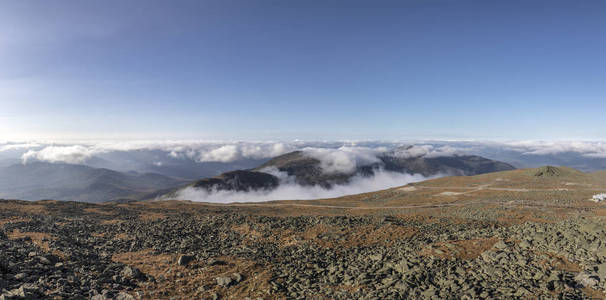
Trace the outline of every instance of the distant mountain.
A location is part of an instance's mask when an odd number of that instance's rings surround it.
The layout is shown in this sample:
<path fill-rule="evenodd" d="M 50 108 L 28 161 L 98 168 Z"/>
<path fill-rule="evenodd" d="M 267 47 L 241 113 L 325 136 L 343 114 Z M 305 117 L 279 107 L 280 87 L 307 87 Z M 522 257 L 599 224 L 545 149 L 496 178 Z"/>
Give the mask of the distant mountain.
<path fill-rule="evenodd" d="M 295 151 L 274 158 L 254 169 L 229 172 L 212 178 L 201 179 L 189 187 L 202 188 L 209 190 L 229 190 L 244 191 L 262 189 L 269 190 L 278 186 L 280 182 L 274 171 L 281 172 L 298 184 L 305 186 L 320 186 L 326 188 L 339 184 L 347 184 L 355 176 L 371 176 L 380 170 L 402 173 L 419 174 L 426 176 L 441 175 L 455 176 L 460 175 L 474 175 L 516 169 L 509 164 L 484 158 L 479 156 L 448 156 L 428 157 L 424 156 L 412 157 L 399 156 L 397 150 L 407 150 L 404 148 L 377 154 L 378 162 L 357 166 L 352 172 L 326 172 L 322 168 L 322 161 L 302 151 Z"/>
<path fill-rule="evenodd" d="M 275 176 L 267 173 L 243 170 L 238 170 L 236 171 L 228 172 L 215 177 L 202 179 L 195 182 L 190 186 L 197 188 L 202 188 L 209 191 L 213 189 L 220 190 L 227 190 L 244 191 L 276 188 L 279 184 L 279 179 Z"/>
<path fill-rule="evenodd" d="M 411 174 L 421 174 L 425 176 L 430 176 L 436 174 L 444 174 L 454 176 L 468 176 L 501 171 L 513 170 L 515 167 L 507 163 L 489 159 L 480 156 L 472 155 L 436 156 L 430 157 L 426 156 L 408 157 L 403 157 L 398 155 L 400 150 L 407 150 L 412 147 L 403 147 L 378 155 L 385 169 L 390 171 L 410 173 Z"/>
<path fill-rule="evenodd" d="M 60 163 L 50 163 L 36 162 L 25 164 L 15 164 L 0 169 L 0 198 L 10 199 L 33 200 L 49 199 L 94 202 L 101 202 L 128 198 L 133 199 L 138 199 L 159 190 L 177 187 L 188 182 L 183 180 L 152 173 L 142 173 L 132 172 L 124 173 L 102 168 L 94 168 L 86 166 Z"/>

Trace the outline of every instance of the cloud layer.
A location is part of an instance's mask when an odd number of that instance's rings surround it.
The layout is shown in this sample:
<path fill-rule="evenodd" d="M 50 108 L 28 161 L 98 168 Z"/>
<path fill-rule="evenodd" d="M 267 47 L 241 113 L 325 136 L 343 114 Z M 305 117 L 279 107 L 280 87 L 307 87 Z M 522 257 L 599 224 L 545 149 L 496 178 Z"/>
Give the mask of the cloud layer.
<path fill-rule="evenodd" d="M 277 188 L 271 191 L 255 191 L 247 192 L 225 191 L 219 191 L 207 192 L 206 190 L 189 187 L 180 191 L 176 196 L 170 199 L 181 200 L 186 200 L 216 203 L 249 202 L 256 202 L 276 200 L 305 200 L 314 199 L 331 198 L 380 190 L 429 179 L 420 175 L 413 175 L 383 171 L 379 171 L 372 177 L 355 176 L 348 185 L 337 185 L 330 189 L 314 186 L 309 187 L 296 184 L 289 180 L 285 181 Z"/>
<path fill-rule="evenodd" d="M 596 163 L 595 159 L 606 159 L 606 141 L 516 141 L 502 142 L 456 141 L 336 141 L 244 142 L 203 141 L 140 141 L 60 143 L 51 143 L 34 141 L 21 143 L 11 142 L 0 142 L 0 158 L 20 159 L 25 163 L 36 161 L 74 163 L 85 164 L 96 157 L 106 158 L 112 153 L 138 153 L 131 156 L 145 157 L 146 163 L 151 166 L 167 165 L 172 160 L 184 160 L 196 163 L 229 163 L 244 161 L 268 159 L 295 150 L 303 150 L 307 155 L 322 160 L 322 168 L 327 172 L 348 172 L 355 169 L 357 165 L 375 162 L 377 153 L 393 149 L 392 154 L 403 158 L 423 156 L 427 157 L 474 154 L 515 164 L 519 167 L 534 166 L 534 162 L 560 164 L 589 169 Z M 153 157 L 143 156 L 142 152 L 154 152 Z M 579 161 L 592 159 L 591 163 L 579 163 Z M 597 165 L 600 169 L 606 163 Z M 413 146 L 397 148 L 409 145 Z"/>
<path fill-rule="evenodd" d="M 92 158 L 95 153 L 97 153 L 96 150 L 78 145 L 72 146 L 49 146 L 39 150 L 29 150 L 21 156 L 23 163 L 27 163 L 33 160 L 49 162 L 53 163 L 60 162 L 75 164 L 80 164 Z"/>

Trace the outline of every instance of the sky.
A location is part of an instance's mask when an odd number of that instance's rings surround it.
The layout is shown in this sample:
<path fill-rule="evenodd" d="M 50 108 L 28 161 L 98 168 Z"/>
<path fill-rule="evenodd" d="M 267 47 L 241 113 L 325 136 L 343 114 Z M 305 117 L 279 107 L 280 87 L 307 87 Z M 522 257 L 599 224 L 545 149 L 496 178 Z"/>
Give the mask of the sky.
<path fill-rule="evenodd" d="M 0 2 L 0 139 L 230 139 L 234 140 L 429 139 L 483 139 L 606 140 L 606 23 L 606 1 L 254 1 L 152 1 L 144 0 L 116 1 L 37 1 L 5 0 Z"/>

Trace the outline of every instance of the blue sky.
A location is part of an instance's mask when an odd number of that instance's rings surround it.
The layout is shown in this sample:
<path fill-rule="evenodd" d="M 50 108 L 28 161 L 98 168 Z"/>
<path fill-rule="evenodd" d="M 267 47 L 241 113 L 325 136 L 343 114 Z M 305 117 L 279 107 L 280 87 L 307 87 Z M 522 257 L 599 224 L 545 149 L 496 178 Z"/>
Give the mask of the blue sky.
<path fill-rule="evenodd" d="M 606 139 L 606 1 L 198 1 L 30 1 L 8 0 L 0 2 L 0 139 L 57 138 L 166 138 L 271 140 L 284 139 L 398 139 L 420 138 L 443 139 Z"/>

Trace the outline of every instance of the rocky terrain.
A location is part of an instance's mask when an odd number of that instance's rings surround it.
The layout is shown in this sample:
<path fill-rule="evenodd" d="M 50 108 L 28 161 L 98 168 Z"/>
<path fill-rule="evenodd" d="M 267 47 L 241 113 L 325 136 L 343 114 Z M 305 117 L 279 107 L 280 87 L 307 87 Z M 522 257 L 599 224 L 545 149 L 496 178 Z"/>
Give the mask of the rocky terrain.
<path fill-rule="evenodd" d="M 450 177 L 427 181 L 382 191 L 333 199 L 242 204 L 214 204 L 168 201 L 99 204 L 47 201 L 30 202 L 6 200 L 0 202 L 0 299 L 193 299 L 531 299 L 577 299 L 604 298 L 606 289 L 606 204 L 589 201 L 593 195 L 606 192 L 606 181 L 603 173 L 584 173 L 568 168 L 545 167 L 464 177 Z"/>

